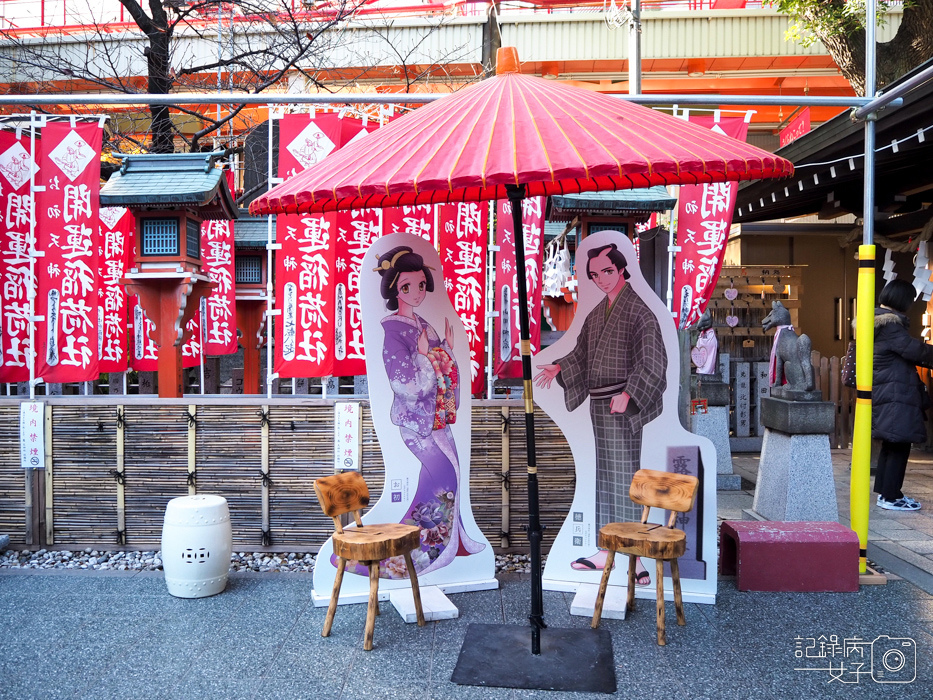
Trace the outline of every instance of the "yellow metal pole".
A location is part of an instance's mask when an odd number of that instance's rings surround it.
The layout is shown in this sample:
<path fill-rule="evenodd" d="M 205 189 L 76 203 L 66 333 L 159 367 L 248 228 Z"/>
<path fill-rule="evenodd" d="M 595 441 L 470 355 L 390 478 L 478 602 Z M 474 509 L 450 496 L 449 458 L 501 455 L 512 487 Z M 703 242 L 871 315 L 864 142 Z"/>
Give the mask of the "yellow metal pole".
<path fill-rule="evenodd" d="M 865 574 L 870 502 L 870 468 L 872 413 L 871 395 L 872 385 L 874 330 L 875 263 L 875 245 L 860 245 L 859 250 L 859 271 L 857 292 L 856 371 L 857 395 L 853 439 L 850 491 L 850 517 L 851 527 L 859 537 L 860 549 L 859 572 Z"/>

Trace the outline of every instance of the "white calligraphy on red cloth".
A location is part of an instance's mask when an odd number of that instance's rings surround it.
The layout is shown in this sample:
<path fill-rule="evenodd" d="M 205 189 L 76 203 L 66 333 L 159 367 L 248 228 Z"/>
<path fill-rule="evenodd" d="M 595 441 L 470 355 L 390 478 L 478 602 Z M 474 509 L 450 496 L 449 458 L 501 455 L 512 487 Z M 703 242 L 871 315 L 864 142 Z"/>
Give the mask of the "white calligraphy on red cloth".
<path fill-rule="evenodd" d="M 237 352 L 236 320 L 235 309 L 235 264 L 234 221 L 207 221 L 202 224 L 202 239 L 201 246 L 203 265 L 202 270 L 215 285 L 206 301 L 205 354 L 210 355 L 233 354 Z"/>
<path fill-rule="evenodd" d="M 129 325 L 131 334 L 129 366 L 136 371 L 158 371 L 158 353 L 159 349 L 152 337 L 155 332 L 155 324 L 149 319 L 138 302 L 138 297 L 132 296 L 130 300 L 131 315 Z"/>
<path fill-rule="evenodd" d="M 297 217 L 296 226 L 287 225 L 283 234 L 280 225 L 278 238 L 282 245 L 276 261 L 276 303 L 282 314 L 276 324 L 276 356 L 275 371 L 282 377 L 316 377 L 332 375 L 334 362 L 334 276 L 336 261 L 333 240 L 336 234 L 336 213 L 302 215 Z"/>
<path fill-rule="evenodd" d="M 274 371 L 282 378 L 331 376 L 334 372 L 335 352 L 334 334 L 337 214 L 330 213 L 322 215 L 277 215 L 276 220 L 276 240 L 282 246 L 276 255 L 275 294 L 276 306 L 281 312 L 275 323 L 275 352 Z M 286 179 L 314 164 L 352 140 L 364 128 L 360 120 L 340 119 L 335 112 L 314 115 L 298 114 L 284 116 L 279 122 L 279 176 Z"/>
<path fill-rule="evenodd" d="M 29 290 L 34 289 L 34 278 L 30 266 L 29 253 L 31 246 L 30 219 L 33 202 L 29 189 L 30 177 L 35 168 L 30 151 L 30 139 L 26 137 L 17 138 L 13 132 L 0 131 L 0 226 L 0 316 L 2 323 L 0 330 L 0 382 L 28 381 L 29 377 Z"/>
<path fill-rule="evenodd" d="M 677 244 L 680 248 L 675 259 L 674 296 L 674 317 L 680 329 L 685 329 L 696 323 L 707 306 L 717 282 L 722 266 L 736 198 L 738 182 L 680 186 L 677 231 Z M 722 118 L 716 123 L 713 117 L 691 117 L 690 121 L 740 140 L 746 139 L 748 123 L 742 117 Z"/>
<path fill-rule="evenodd" d="M 496 376 L 500 378 L 514 378 L 522 376 L 518 308 L 518 273 L 523 273 L 526 282 L 532 355 L 540 349 L 542 291 L 543 233 L 545 197 L 535 197 L 522 199 L 522 217 L 525 263 L 525 271 L 516 270 L 515 245 L 511 203 L 507 200 L 497 200 L 496 234 L 499 248 L 497 259 L 495 306 L 499 313 L 495 322 L 494 367 Z"/>
<path fill-rule="evenodd" d="M 434 205 L 427 204 L 421 205 L 394 207 L 383 208 L 383 236 L 403 232 L 418 236 L 432 242 L 435 242 Z"/>
<path fill-rule="evenodd" d="M 135 233 L 135 219 L 128 209 L 121 207 L 106 207 L 99 210 L 100 230 L 99 268 L 100 284 L 99 289 L 100 303 L 98 312 L 100 373 L 125 372 L 128 365 L 128 342 L 127 333 L 128 311 L 128 297 L 125 287 L 120 283 L 132 262 L 133 240 Z"/>
<path fill-rule="evenodd" d="M 198 365 L 202 347 L 206 355 L 236 354 L 238 347 L 236 328 L 235 299 L 235 259 L 234 222 L 225 220 L 209 220 L 201 222 L 200 243 L 202 265 L 201 273 L 209 278 L 215 285 L 192 319 L 186 326 L 186 342 L 183 347 L 183 357 L 192 357 Z M 226 170 L 222 185 L 233 190 L 233 171 Z"/>
<path fill-rule="evenodd" d="M 371 245 L 381 234 L 381 211 L 377 209 L 363 209 L 337 213 L 336 276 L 334 315 L 334 341 L 335 361 L 333 371 L 334 376 L 349 376 L 366 374 L 365 355 L 362 331 L 362 314 L 359 294 L 361 269 L 365 266 L 364 255 Z"/>
<path fill-rule="evenodd" d="M 36 307 L 37 315 L 45 317 L 36 327 L 36 375 L 46 383 L 89 381 L 99 376 L 98 333 L 98 222 L 100 169 L 99 164 L 103 129 L 97 124 L 52 123 L 43 128 L 39 180 L 44 189 L 37 194 L 37 248 L 46 254 L 38 268 Z"/>
<path fill-rule="evenodd" d="M 470 348 L 470 360 L 473 394 L 482 394 L 485 384 L 482 370 L 485 365 L 485 328 L 486 306 L 485 302 L 488 211 L 488 203 L 465 202 L 461 203 L 440 205 L 438 241 L 445 282 L 450 299 L 466 330 Z"/>
<path fill-rule="evenodd" d="M 159 347 L 152 338 L 155 334 L 155 326 L 138 302 L 138 297 L 132 296 L 130 300 L 131 315 L 129 324 L 131 332 L 129 366 L 136 371 L 158 371 Z M 199 366 L 201 359 L 202 335 L 200 331 L 200 310 L 185 326 L 184 338 L 186 339 L 182 346 L 182 366 L 186 369 Z"/>

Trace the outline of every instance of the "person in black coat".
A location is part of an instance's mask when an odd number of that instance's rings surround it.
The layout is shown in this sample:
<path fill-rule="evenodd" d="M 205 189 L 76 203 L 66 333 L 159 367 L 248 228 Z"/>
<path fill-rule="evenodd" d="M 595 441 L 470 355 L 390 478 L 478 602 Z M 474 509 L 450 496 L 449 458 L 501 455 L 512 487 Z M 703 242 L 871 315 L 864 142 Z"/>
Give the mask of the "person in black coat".
<path fill-rule="evenodd" d="M 926 442 L 925 413 L 930 404 L 927 392 L 916 370 L 917 365 L 933 368 L 933 346 L 909 335 L 909 322 L 906 313 L 916 298 L 914 287 L 904 280 L 894 279 L 882 289 L 874 320 L 874 364 L 872 394 L 872 436 L 883 441 L 877 463 L 874 491 L 878 494 L 877 506 L 890 510 L 915 511 L 922 507 L 918 501 L 904 496 L 901 490 L 912 442 Z"/>

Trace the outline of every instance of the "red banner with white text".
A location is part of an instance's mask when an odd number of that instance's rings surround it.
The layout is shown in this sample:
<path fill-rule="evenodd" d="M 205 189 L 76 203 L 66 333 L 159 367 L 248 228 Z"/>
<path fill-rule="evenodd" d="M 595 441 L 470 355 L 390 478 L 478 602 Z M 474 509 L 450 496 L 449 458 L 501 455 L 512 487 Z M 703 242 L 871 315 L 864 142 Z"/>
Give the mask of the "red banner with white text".
<path fill-rule="evenodd" d="M 434 204 L 383 208 L 383 223 L 382 227 L 383 235 L 388 235 L 403 232 L 418 236 L 435 243 L 435 227 Z"/>
<path fill-rule="evenodd" d="M 452 204 L 439 205 L 439 228 L 438 235 L 439 251 L 448 295 L 465 328 L 470 347 L 470 363 L 473 394 L 482 394 L 485 384 L 483 371 L 485 364 L 485 328 L 486 306 L 485 302 L 488 212 L 488 203 L 465 202 Z"/>
<path fill-rule="evenodd" d="M 508 200 L 497 200 L 496 238 L 499 249 L 497 256 L 495 309 L 499 312 L 495 322 L 494 363 L 495 375 L 500 378 L 518 378 L 522 376 L 518 306 L 518 275 L 522 274 L 526 280 L 531 348 L 533 354 L 540 350 L 542 291 L 543 234 L 545 197 L 533 197 L 522 200 L 522 219 L 525 262 L 525 270 L 520 271 L 516 269 L 515 249 L 517 236 L 513 230 L 512 207 Z"/>
<path fill-rule="evenodd" d="M 66 123 L 52 123 L 44 127 L 38 182 L 43 189 L 36 196 L 37 248 L 45 253 L 37 272 L 36 314 L 45 318 L 36 326 L 36 375 L 46 383 L 90 381 L 99 376 L 98 333 L 98 226 L 100 159 L 103 129 L 96 123 L 79 123 L 73 127 Z"/>
<path fill-rule="evenodd" d="M 33 202 L 29 189 L 30 177 L 35 167 L 30 151 L 30 140 L 29 136 L 17 138 L 13 132 L 0 131 L 0 382 L 26 382 L 29 378 L 29 291 L 34 288 L 34 277 L 30 265 L 29 252 L 31 247 L 30 218 Z"/>
<path fill-rule="evenodd" d="M 276 307 L 282 311 L 275 324 L 276 351 L 274 371 L 282 378 L 332 376 L 334 368 L 334 280 L 336 261 L 334 241 L 336 234 L 336 213 L 310 214 L 298 216 L 296 221 L 287 222 L 283 234 L 282 223 L 278 224 L 277 238 L 283 245 L 276 258 L 275 282 L 276 286 Z"/>
<path fill-rule="evenodd" d="M 281 247 L 276 255 L 275 292 L 276 307 L 281 313 L 275 320 L 275 351 L 274 370 L 281 378 L 333 376 L 335 369 L 335 329 L 334 306 L 337 275 L 336 239 L 338 234 L 337 213 L 310 215 L 277 215 L 276 220 L 276 241 Z M 364 127 L 360 120 L 340 118 L 337 113 L 284 115 L 279 124 L 279 150 L 278 175 L 286 179 L 309 167 L 362 134 Z"/>
<path fill-rule="evenodd" d="M 333 376 L 350 376 L 366 374 L 365 355 L 362 331 L 362 313 L 359 293 L 361 272 L 366 263 L 364 256 L 369 247 L 381 234 L 381 211 L 377 209 L 361 209 L 337 213 L 336 268 L 335 304 L 334 309 L 335 325 L 334 346 L 335 358 Z"/>
<path fill-rule="evenodd" d="M 128 366 L 128 342 L 127 333 L 128 311 L 128 297 L 125 287 L 120 282 L 132 263 L 133 241 L 135 234 L 135 218 L 129 210 L 123 207 L 104 207 L 99 210 L 100 252 L 100 303 L 98 315 L 100 346 L 100 373 L 125 372 Z"/>
<path fill-rule="evenodd" d="M 185 341 L 183 348 L 183 366 L 200 364 L 202 350 L 205 355 L 215 355 L 235 354 L 237 350 L 235 294 L 234 222 L 225 220 L 208 220 L 202 222 L 200 231 L 201 273 L 209 278 L 216 285 L 207 297 L 201 300 L 200 307 L 186 326 Z M 233 190 L 233 174 L 230 169 L 224 172 L 224 185 Z"/>
<path fill-rule="evenodd" d="M 237 348 L 235 298 L 235 262 L 234 221 L 206 221 L 202 224 L 201 241 L 202 258 L 204 263 L 202 270 L 216 285 L 206 301 L 205 354 L 210 355 L 236 354 Z"/>
<path fill-rule="evenodd" d="M 676 253 L 674 284 L 674 317 L 679 329 L 684 329 L 694 325 L 707 307 L 721 271 L 735 204 L 738 182 L 680 186 L 677 228 L 677 245 L 681 249 Z M 743 117 L 729 117 L 723 118 L 690 116 L 690 121 L 743 141 L 747 136 L 748 124 Z"/>

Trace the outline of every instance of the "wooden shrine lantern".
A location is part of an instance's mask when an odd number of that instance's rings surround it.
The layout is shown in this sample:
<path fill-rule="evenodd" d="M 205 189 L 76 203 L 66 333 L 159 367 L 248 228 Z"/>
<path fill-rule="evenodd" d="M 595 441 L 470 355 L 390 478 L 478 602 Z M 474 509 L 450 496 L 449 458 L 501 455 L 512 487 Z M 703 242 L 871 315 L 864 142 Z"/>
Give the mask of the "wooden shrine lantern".
<path fill-rule="evenodd" d="M 237 209 L 220 167 L 215 164 L 224 153 L 173 154 L 118 155 L 122 160 L 121 167 L 100 190 L 101 206 L 128 207 L 136 217 L 136 249 L 133 266 L 122 281 L 129 294 L 138 296 L 140 305 L 156 327 L 150 336 L 159 348 L 158 371 L 158 393 L 161 398 L 180 398 L 183 394 L 182 347 L 185 338 L 185 328 L 214 284 L 201 271 L 200 231 L 203 220 L 233 220 L 237 218 Z"/>

